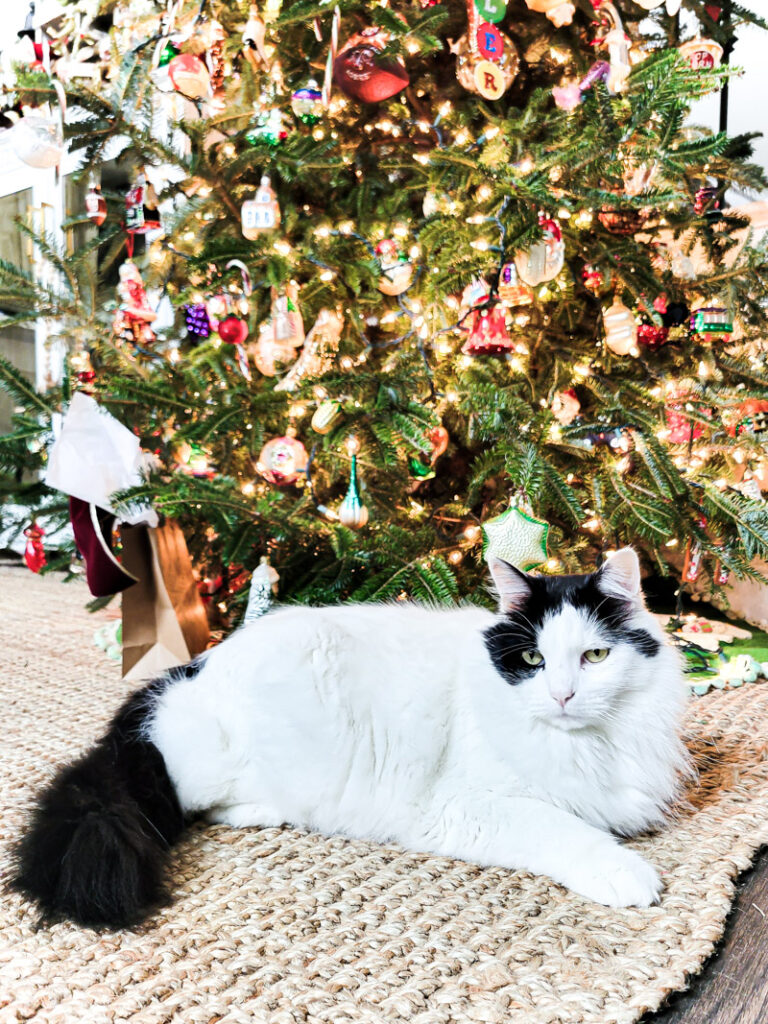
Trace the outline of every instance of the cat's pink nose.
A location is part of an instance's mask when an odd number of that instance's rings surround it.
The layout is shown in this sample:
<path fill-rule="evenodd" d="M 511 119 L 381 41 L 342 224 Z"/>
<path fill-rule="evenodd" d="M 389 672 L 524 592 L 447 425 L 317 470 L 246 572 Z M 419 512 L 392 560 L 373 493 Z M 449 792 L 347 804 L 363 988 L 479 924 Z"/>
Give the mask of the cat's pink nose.
<path fill-rule="evenodd" d="M 574 695 L 574 691 L 572 691 L 566 695 L 559 695 L 555 697 L 556 700 L 563 709 L 564 709 L 567 702 L 571 700 Z"/>

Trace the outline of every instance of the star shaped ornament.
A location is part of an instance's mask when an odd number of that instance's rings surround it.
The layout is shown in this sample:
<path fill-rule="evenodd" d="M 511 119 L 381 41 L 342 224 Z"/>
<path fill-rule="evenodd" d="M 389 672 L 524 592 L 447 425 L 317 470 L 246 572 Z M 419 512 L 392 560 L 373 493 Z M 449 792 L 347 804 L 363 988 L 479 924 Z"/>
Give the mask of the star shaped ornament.
<path fill-rule="evenodd" d="M 512 506 L 500 515 L 483 524 L 484 547 L 483 552 L 486 561 L 491 557 L 498 557 L 523 571 L 528 571 L 542 564 L 547 558 L 547 537 L 549 530 L 549 524 L 526 513 L 516 506 Z"/>

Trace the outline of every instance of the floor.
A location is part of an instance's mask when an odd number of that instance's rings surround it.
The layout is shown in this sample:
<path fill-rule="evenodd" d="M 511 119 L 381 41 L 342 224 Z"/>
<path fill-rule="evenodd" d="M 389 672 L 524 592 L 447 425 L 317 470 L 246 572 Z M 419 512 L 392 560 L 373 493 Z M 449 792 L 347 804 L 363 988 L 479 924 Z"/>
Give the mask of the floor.
<path fill-rule="evenodd" d="M 677 993 L 671 998 L 667 1007 L 658 1013 L 648 1015 L 638 1024 L 765 1024 L 768 1019 L 768 872 L 768 849 L 762 853 L 753 869 L 745 875 L 739 886 L 739 894 L 722 942 L 717 952 L 687 992 Z"/>

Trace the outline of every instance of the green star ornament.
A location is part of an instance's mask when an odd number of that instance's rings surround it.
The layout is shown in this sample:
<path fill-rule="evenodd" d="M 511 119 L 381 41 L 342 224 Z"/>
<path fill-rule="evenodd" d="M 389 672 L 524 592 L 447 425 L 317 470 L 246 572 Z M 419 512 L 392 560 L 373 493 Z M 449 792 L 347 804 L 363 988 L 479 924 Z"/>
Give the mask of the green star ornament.
<path fill-rule="evenodd" d="M 519 507 L 512 506 L 504 512 L 483 524 L 483 553 L 486 560 L 494 555 L 523 571 L 530 571 L 547 560 L 547 538 L 549 530 L 549 524 L 522 511 Z"/>

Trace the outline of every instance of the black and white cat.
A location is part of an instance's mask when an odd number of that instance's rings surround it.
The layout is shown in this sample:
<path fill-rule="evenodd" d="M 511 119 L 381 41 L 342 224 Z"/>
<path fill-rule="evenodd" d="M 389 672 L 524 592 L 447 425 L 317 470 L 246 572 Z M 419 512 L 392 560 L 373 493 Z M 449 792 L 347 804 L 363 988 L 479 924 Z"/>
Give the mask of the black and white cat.
<path fill-rule="evenodd" d="M 400 604 L 281 609 L 235 633 L 200 660 L 151 684 L 125 702 L 104 738 L 80 760 L 64 769 L 40 797 L 28 830 L 18 845 L 15 887 L 36 901 L 48 921 L 65 916 L 85 925 L 134 925 L 165 900 L 168 850 L 192 815 L 240 827 L 288 824 L 325 833 L 399 843 L 412 850 L 543 874 L 600 904 L 648 906 L 658 898 L 662 885 L 655 869 L 611 834 L 632 835 L 662 823 L 688 766 L 679 731 L 686 695 L 676 654 L 643 604 L 637 556 L 624 548 L 591 576 L 529 576 L 496 559 L 489 566 L 500 596 L 499 615 L 475 608 L 440 609 Z"/>

